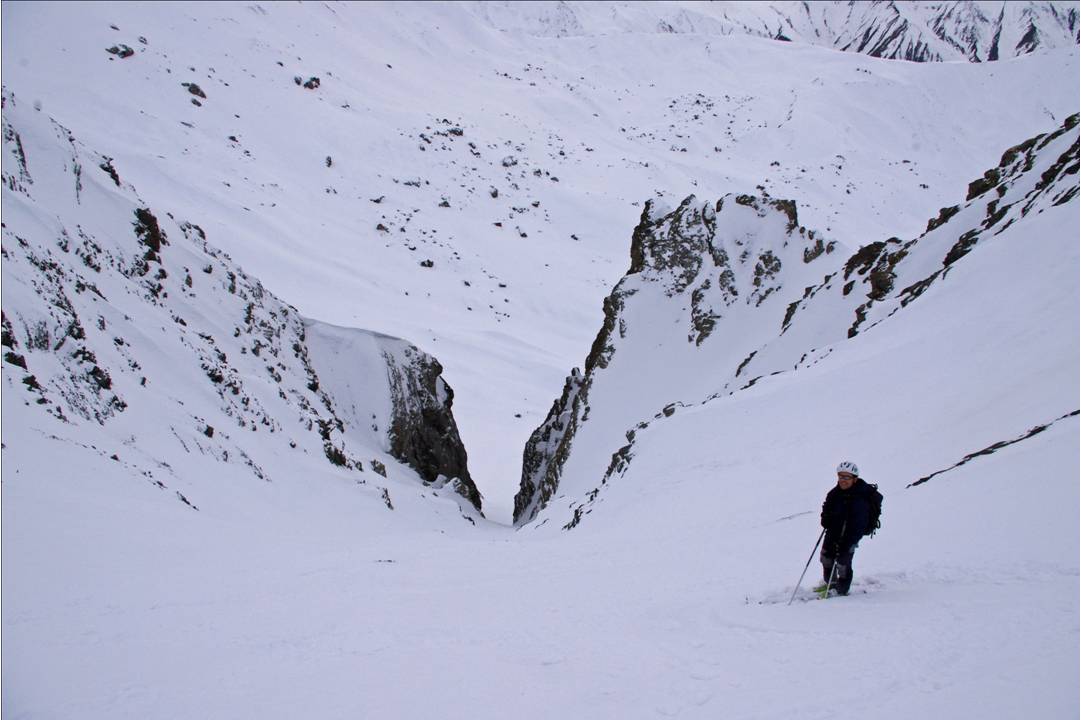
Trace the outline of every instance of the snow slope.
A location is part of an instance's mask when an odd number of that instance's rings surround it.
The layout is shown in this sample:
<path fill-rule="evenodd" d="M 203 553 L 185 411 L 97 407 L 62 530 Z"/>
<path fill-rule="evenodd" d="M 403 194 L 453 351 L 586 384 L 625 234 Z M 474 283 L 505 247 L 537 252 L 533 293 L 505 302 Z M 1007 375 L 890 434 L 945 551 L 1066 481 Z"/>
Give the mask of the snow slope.
<path fill-rule="evenodd" d="M 1076 716 L 1079 630 L 1078 221 L 1075 126 L 1053 135 L 1078 108 L 1076 48 L 986 65 L 913 65 L 752 38 L 647 33 L 551 39 L 491 31 L 464 5 L 6 4 L 3 8 L 5 113 L 23 141 L 33 203 L 5 139 L 3 306 L 57 318 L 65 308 L 34 294 L 26 244 L 89 276 L 77 228 L 117 242 L 102 290 L 139 353 L 164 401 L 142 402 L 126 371 L 109 376 L 129 407 L 105 420 L 65 424 L 28 405 L 21 373 L 5 362 L 2 463 L 3 654 L 1 711 L 8 717 L 155 718 L 433 717 L 832 718 L 843 712 L 876 718 Z M 606 484 L 591 472 L 563 472 L 560 496 L 520 531 L 463 516 L 462 504 L 377 449 L 365 415 L 388 397 L 363 386 L 365 364 L 415 343 L 440 358 L 481 492 L 509 518 L 524 443 L 593 339 L 637 225 L 660 223 L 692 192 L 686 219 L 708 203 L 754 254 L 728 257 L 742 305 L 655 295 L 638 320 L 667 316 L 672 325 L 630 322 L 637 354 L 623 369 L 617 346 L 610 378 L 643 393 L 646 415 L 600 406 L 575 453 L 610 464 L 609 434 L 631 447 Z M 301 450 L 217 425 L 213 440 L 267 452 L 267 483 L 242 462 L 177 450 L 167 424 L 206 444 L 197 421 L 226 402 L 189 358 L 200 324 L 220 323 L 222 348 L 245 309 L 230 291 L 200 279 L 203 261 L 236 273 L 240 290 L 264 289 L 265 310 L 286 313 L 342 423 L 331 437 L 366 460 L 364 478 L 330 464 L 317 429 L 301 437 Z M 785 606 L 819 531 L 816 514 L 840 459 L 853 459 L 886 496 L 882 530 L 857 551 L 852 597 L 810 602 L 814 564 L 792 606 Z M 311 379 L 283 344 L 287 401 L 275 392 L 242 327 L 243 348 L 226 354 L 250 396 L 293 417 Z M 152 303 L 144 279 L 119 272 L 149 261 L 134 231 L 134 209 L 152 208 L 171 244 L 159 248 L 168 305 Z M 751 338 L 736 339 L 716 368 L 707 363 L 745 307 Z M 86 322 L 97 366 L 124 350 Z M 156 486 L 135 459 L 170 451 L 170 470 L 152 466 Z M 934 276 L 920 296 L 897 311 L 907 283 Z M 764 192 L 796 203 L 803 234 Z M 68 296 L 80 309 L 100 305 L 90 288 Z M 781 237 L 781 271 L 762 252 Z M 803 261 L 819 236 L 835 250 Z M 745 304 L 753 291 L 777 287 L 759 306 Z M 56 245 L 60 225 L 70 229 L 70 255 Z M 126 59 L 104 51 L 118 42 L 137 50 Z M 53 371 L 95 383 L 82 366 Z M 185 236 L 180 223 L 196 223 L 207 237 Z M 631 256 L 659 271 L 664 258 Z"/>
<path fill-rule="evenodd" d="M 338 480 L 361 486 L 387 477 L 387 464 L 396 483 L 415 484 L 457 480 L 475 510 L 481 504 L 463 464 L 419 462 L 417 453 L 463 453 L 450 413 L 451 398 L 436 362 L 403 340 L 307 321 L 268 292 L 211 243 L 198 225 L 163 214 L 159 219 L 105 157 L 90 151 L 63 126 L 11 95 L 4 94 L 3 201 L 3 373 L 5 434 L 41 436 L 52 449 L 32 454 L 16 441 L 3 461 L 7 472 L 53 471 L 47 459 L 69 450 L 76 456 L 91 454 L 114 461 L 133 480 L 167 490 L 191 509 L 203 504 L 203 493 L 216 493 L 217 473 L 246 475 L 259 486 L 288 474 L 337 476 Z M 426 443 L 416 438 L 436 419 L 446 423 L 444 441 Z M 382 509 L 389 490 L 381 486 L 362 490 Z"/>
<path fill-rule="evenodd" d="M 1078 235 L 1078 122 L 1076 114 L 1055 130 L 1007 149 L 1000 164 L 970 185 L 967 204 L 944 208 L 919 238 L 871 244 L 848 258 L 840 271 L 820 271 L 831 255 L 821 241 L 797 225 L 795 206 L 767 198 L 729 197 L 703 205 L 692 195 L 671 213 L 648 206 L 632 239 L 632 267 L 606 300 L 606 319 L 575 388 L 572 400 L 552 408 L 536 474 L 524 473 L 516 520 L 573 528 L 603 503 L 608 492 L 635 462 L 640 436 L 687 408 L 708 407 L 755 390 L 759 382 L 804 387 L 795 377 L 819 375 L 818 365 L 834 365 L 833 355 L 873 333 L 891 349 L 888 363 L 876 351 L 878 381 L 864 377 L 836 395 L 842 413 L 855 403 L 868 403 L 885 415 L 868 429 L 874 437 L 859 441 L 851 429 L 830 434 L 832 443 L 898 442 L 902 417 L 919 418 L 920 438 L 930 434 L 948 447 L 978 450 L 1076 410 L 1078 337 L 1058 330 L 1078 318 L 1074 274 Z M 906 340 L 896 324 L 916 308 L 943 302 L 917 326 L 925 336 Z M 782 425 L 762 424 L 749 432 L 767 441 L 789 437 Z M 903 356 L 906 345 L 921 359 L 937 346 L 944 355 L 930 361 Z M 889 385 L 903 391 L 903 402 L 889 401 Z M 1033 270 L 1054 264 L 1058 278 Z M 715 432 L 725 436 L 731 423 L 718 421 Z M 702 439 L 706 453 L 718 453 L 718 446 Z M 929 443 L 924 439 L 914 444 L 926 453 Z M 829 451 L 844 456 L 844 449 L 835 445 Z M 949 322 L 933 323 L 934 312 Z M 749 437 L 732 447 L 747 447 Z"/>
<path fill-rule="evenodd" d="M 645 200 L 661 193 L 710 197 L 762 188 L 799 203 L 802 223 L 851 248 L 891 236 L 911 236 L 970 179 L 994 163 L 1003 148 L 1060 121 L 1077 108 L 1076 46 L 987 65 L 895 63 L 798 44 L 720 34 L 612 33 L 554 39 L 496 30 L 469 4 L 24 4 L 4 6 L 4 82 L 9 91 L 53 117 L 112 163 L 149 205 L 198 225 L 249 273 L 308 318 L 403 337 L 439 358 L 456 395 L 455 411 L 475 479 L 494 518 L 507 522 L 520 475 L 521 449 L 595 331 L 602 299 L 624 270 L 625 243 Z"/>

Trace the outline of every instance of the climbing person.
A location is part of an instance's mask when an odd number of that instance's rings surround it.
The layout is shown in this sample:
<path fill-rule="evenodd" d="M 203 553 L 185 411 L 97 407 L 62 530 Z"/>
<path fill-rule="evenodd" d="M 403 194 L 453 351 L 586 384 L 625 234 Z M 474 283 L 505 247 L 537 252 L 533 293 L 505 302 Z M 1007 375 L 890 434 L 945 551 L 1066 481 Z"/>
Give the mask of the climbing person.
<path fill-rule="evenodd" d="M 875 485 L 869 484 L 860 478 L 858 468 L 853 462 L 844 461 L 837 468 L 837 485 L 828 492 L 822 507 L 821 524 L 825 531 L 825 539 L 820 557 L 823 568 L 823 584 L 814 589 L 822 594 L 835 591 L 839 595 L 848 595 L 853 577 L 852 559 L 859 542 L 866 535 L 870 535 L 878 528 L 882 497 Z"/>

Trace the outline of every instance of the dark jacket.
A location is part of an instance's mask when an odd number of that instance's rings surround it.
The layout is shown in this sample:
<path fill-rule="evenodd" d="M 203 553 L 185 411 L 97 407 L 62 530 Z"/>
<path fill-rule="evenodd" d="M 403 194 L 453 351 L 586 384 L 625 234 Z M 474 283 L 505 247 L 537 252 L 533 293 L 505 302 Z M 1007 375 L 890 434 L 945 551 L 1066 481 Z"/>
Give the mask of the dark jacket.
<path fill-rule="evenodd" d="M 821 516 L 821 526 L 826 529 L 825 547 L 828 552 L 842 554 L 856 545 L 870 526 L 872 506 L 870 496 L 873 491 L 871 487 L 858 477 L 852 487 L 843 491 L 838 485 L 830 490 L 823 504 Z"/>

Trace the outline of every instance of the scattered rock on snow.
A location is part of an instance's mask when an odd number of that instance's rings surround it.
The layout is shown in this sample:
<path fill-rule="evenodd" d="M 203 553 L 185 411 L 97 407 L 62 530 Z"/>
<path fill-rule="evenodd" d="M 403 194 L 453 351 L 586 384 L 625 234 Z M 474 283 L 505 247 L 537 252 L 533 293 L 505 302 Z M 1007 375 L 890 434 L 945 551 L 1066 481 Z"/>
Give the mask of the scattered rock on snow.
<path fill-rule="evenodd" d="M 206 99 L 207 97 L 205 93 L 197 84 L 193 83 L 188 83 L 186 82 L 181 85 L 187 88 L 190 93 L 195 96 L 201 98 Z"/>
<path fill-rule="evenodd" d="M 106 49 L 106 52 L 117 56 L 122 59 L 124 59 L 134 55 L 134 51 L 131 47 L 124 44 L 118 44 Z"/>

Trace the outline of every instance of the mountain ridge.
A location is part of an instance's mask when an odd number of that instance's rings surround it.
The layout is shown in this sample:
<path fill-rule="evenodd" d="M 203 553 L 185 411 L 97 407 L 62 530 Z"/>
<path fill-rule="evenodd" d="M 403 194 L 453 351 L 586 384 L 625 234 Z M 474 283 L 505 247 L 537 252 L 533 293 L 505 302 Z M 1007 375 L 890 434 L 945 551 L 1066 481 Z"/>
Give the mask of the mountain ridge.
<path fill-rule="evenodd" d="M 780 1 L 751 3 L 723 2 L 610 3 L 603 11 L 581 2 L 527 3 L 528 10 L 512 9 L 508 3 L 473 3 L 473 13 L 499 30 L 555 38 L 594 36 L 607 33 L 742 34 L 782 41 L 807 43 L 880 58 L 918 62 L 991 62 L 1079 41 L 1078 7 L 1068 2 L 897 2 L 893 0 L 873 0 L 869 2 L 806 2 Z"/>
<path fill-rule="evenodd" d="M 793 202 L 733 195 L 718 201 L 715 216 L 709 204 L 696 213 L 697 199 L 689 195 L 674 212 L 647 205 L 631 242 L 632 267 L 604 302 L 605 319 L 581 373 L 576 367 L 567 379 L 564 391 L 525 448 L 522 482 L 515 503 L 515 522 L 520 527 L 540 518 L 540 526 L 564 510 L 544 512 L 559 491 L 566 466 L 574 460 L 576 444 L 585 443 L 587 460 L 575 464 L 575 488 L 596 484 L 592 490 L 564 490 L 563 494 L 581 492 L 563 529 L 575 528 L 596 502 L 602 487 L 625 473 L 635 453 L 636 435 L 682 408 L 694 407 L 750 388 L 765 378 L 809 368 L 824 360 L 841 344 L 889 319 L 948 276 L 960 259 L 1030 215 L 1078 200 L 1078 114 L 1068 117 L 1059 128 L 1036 136 L 1004 151 L 1000 164 L 969 184 L 965 203 L 941 209 L 922 235 L 905 243 L 896 238 L 863 246 L 817 283 L 806 286 L 800 298 L 787 303 L 783 322 L 771 323 L 768 317 L 757 318 L 755 325 L 775 327 L 776 338 L 748 342 L 741 324 L 730 329 L 712 308 L 730 304 L 741 295 L 729 269 L 714 289 L 698 276 L 708 259 L 727 263 L 729 253 L 713 244 L 722 234 L 740 236 L 740 229 L 726 231 L 722 211 L 727 200 L 751 208 L 767 207 L 787 218 L 788 237 L 777 231 L 757 230 L 767 240 L 756 264 L 752 284 L 744 280 L 743 294 L 758 304 L 776 290 L 786 294 L 803 283 L 784 279 L 763 288 L 791 262 L 778 262 L 770 248 L 788 248 L 792 231 L 798 228 L 806 264 L 833 247 L 799 225 Z M 638 291 L 631 279 L 652 269 L 661 285 L 661 296 L 653 295 L 652 303 L 681 301 L 699 335 L 686 336 L 696 347 L 717 328 L 721 337 L 750 351 L 732 374 L 720 373 L 717 391 L 695 398 L 695 383 L 678 372 L 674 381 L 652 382 L 667 386 L 672 402 L 630 402 L 621 395 L 639 392 L 625 376 L 607 382 L 615 386 L 602 401 L 614 406 L 601 421 L 625 429 L 626 443 L 611 453 L 606 471 L 600 463 L 606 456 L 603 445 L 614 445 L 611 431 L 600 441 L 597 429 L 583 431 L 589 418 L 605 411 L 589 401 L 592 384 L 606 373 L 622 338 L 633 332 L 649 334 L 641 313 L 626 306 Z M 662 330 L 644 353 L 664 354 L 664 358 L 633 358 L 639 371 L 653 363 L 680 367 L 675 340 Z M 698 367 L 714 368 L 722 354 L 703 357 Z M 656 250 L 661 257 L 648 261 L 649 250 Z M 694 281 L 699 289 L 687 292 Z"/>

